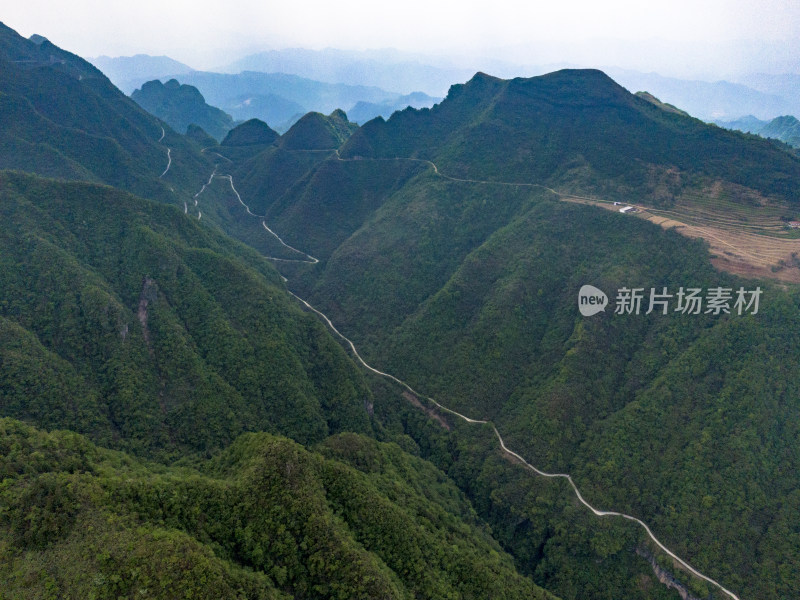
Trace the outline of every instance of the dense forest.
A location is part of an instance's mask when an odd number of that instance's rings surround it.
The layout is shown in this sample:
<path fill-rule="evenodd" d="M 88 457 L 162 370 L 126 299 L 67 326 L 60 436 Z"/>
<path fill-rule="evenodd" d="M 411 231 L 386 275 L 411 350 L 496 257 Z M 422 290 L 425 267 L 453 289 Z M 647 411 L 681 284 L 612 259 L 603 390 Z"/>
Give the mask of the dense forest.
<path fill-rule="evenodd" d="M 426 461 L 412 457 L 393 444 L 381 444 L 356 434 L 333 435 L 312 450 L 288 439 L 264 434 L 245 434 L 211 460 L 184 467 L 169 467 L 141 462 L 126 455 L 96 447 L 81 436 L 67 432 L 46 433 L 8 418 L 0 421 L 0 471 L 4 477 L 0 500 L 0 574 L 8 597 L 43 598 L 69 596 L 91 598 L 176 597 L 256 599 L 310 598 L 372 599 L 451 598 L 545 599 L 552 597 L 515 571 L 511 557 L 502 551 L 456 486 Z"/>

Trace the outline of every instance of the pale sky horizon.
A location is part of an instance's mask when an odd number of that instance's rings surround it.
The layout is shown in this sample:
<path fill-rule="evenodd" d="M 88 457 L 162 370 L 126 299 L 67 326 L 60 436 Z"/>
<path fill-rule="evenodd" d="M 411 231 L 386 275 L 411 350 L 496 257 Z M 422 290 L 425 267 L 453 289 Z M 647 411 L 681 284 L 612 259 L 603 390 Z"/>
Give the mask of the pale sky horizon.
<path fill-rule="evenodd" d="M 583 66 L 615 66 L 678 76 L 726 77 L 739 72 L 800 73 L 800 2 L 789 0 L 675 0 L 669 3 L 650 3 L 630 0 L 539 2 L 496 0 L 490 4 L 463 0 L 413 0 L 381 5 L 363 0 L 271 2 L 244 0 L 105 2 L 98 0 L 78 0 L 54 5 L 50 0 L 30 0 L 5 7 L 0 20 L 26 37 L 37 32 L 67 50 L 85 57 L 143 54 L 166 55 L 200 69 L 213 69 L 254 51 L 294 47 L 351 49 L 396 48 L 403 51 L 456 57 L 483 56 L 523 64 L 571 63 Z"/>

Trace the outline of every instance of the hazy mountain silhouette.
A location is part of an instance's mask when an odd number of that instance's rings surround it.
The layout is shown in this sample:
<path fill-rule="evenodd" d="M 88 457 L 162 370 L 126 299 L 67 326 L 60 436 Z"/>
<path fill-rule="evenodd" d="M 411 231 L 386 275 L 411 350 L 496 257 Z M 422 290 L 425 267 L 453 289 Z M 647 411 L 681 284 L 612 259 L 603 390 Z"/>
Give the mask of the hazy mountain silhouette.
<path fill-rule="evenodd" d="M 158 79 L 146 83 L 139 89 L 135 90 L 131 96 L 136 102 L 146 110 L 169 124 L 172 128 L 181 133 L 186 133 L 188 126 L 192 124 L 200 126 L 209 134 L 218 140 L 222 139 L 233 126 L 233 119 L 223 111 L 206 103 L 202 95 L 194 86 L 182 85 L 174 78 L 162 84 Z"/>
<path fill-rule="evenodd" d="M 100 56 L 87 59 L 103 72 L 120 90 L 129 95 L 136 89 L 141 86 L 141 82 L 169 76 L 179 76 L 195 70 L 187 65 L 166 56 L 152 56 L 144 54 L 139 54 L 132 56 L 124 56 L 116 57 Z"/>

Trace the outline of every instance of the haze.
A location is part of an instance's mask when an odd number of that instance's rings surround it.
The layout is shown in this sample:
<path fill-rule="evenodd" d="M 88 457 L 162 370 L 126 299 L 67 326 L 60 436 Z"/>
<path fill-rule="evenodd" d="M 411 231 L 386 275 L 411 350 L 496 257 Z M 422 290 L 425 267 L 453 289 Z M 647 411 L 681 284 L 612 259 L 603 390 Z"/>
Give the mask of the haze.
<path fill-rule="evenodd" d="M 32 0 L 5 6 L 1 20 L 25 36 L 38 33 L 85 57 L 103 55 L 164 54 L 198 68 L 212 69 L 257 50 L 293 47 L 359 49 L 394 47 L 404 51 L 449 56 L 451 61 L 476 64 L 479 59 L 493 58 L 521 65 L 568 64 L 599 67 L 611 65 L 677 76 L 720 78 L 753 71 L 775 73 L 800 72 L 800 2 L 773 0 L 754 2 L 746 0 L 677 0 L 667 3 L 649 3 L 638 0 L 539 2 L 483 2 L 411 0 L 380 4 L 364 0 L 268 2 L 250 0 L 190 2 L 139 1 L 133 4 L 83 0 L 57 4 L 44 0 Z"/>

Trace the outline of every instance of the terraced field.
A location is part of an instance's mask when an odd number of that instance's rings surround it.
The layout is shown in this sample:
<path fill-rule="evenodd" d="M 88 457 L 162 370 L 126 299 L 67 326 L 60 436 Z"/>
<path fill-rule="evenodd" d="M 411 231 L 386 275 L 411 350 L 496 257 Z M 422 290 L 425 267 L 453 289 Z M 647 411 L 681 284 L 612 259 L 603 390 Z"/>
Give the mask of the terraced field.
<path fill-rule="evenodd" d="M 800 229 L 789 229 L 787 220 L 800 220 L 800 213 L 783 203 L 755 194 L 750 190 L 726 184 L 714 183 L 699 191 L 685 192 L 668 208 L 658 208 L 643 202 L 632 203 L 638 210 L 632 216 L 646 219 L 664 228 L 674 228 L 687 237 L 702 238 L 708 242 L 712 255 L 712 262 L 718 269 L 748 277 L 763 277 L 790 283 L 800 283 Z M 563 200 L 600 206 L 612 210 L 618 210 L 622 207 L 604 199 L 569 196 Z"/>

